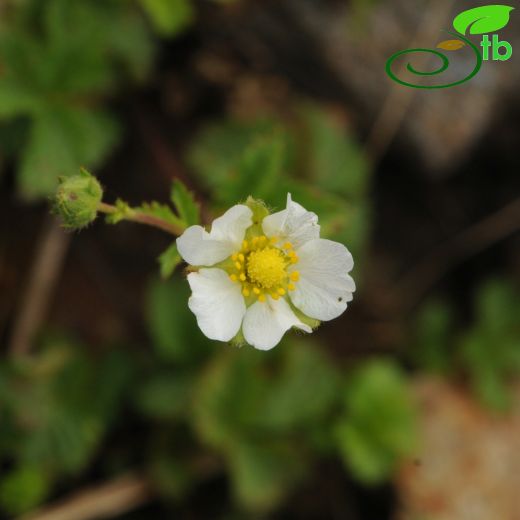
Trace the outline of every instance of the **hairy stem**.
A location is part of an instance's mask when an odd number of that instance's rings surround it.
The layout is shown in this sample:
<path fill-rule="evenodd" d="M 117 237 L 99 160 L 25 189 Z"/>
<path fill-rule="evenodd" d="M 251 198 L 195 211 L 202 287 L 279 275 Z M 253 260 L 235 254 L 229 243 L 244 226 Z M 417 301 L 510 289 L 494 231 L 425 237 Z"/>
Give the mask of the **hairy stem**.
<path fill-rule="evenodd" d="M 158 228 L 175 236 L 179 236 L 184 232 L 184 228 L 181 227 L 166 221 L 158 217 L 130 208 L 130 209 L 122 218 L 125 220 L 139 223 Z M 102 202 L 98 205 L 98 211 L 107 214 L 113 214 L 119 211 L 115 206 Z"/>

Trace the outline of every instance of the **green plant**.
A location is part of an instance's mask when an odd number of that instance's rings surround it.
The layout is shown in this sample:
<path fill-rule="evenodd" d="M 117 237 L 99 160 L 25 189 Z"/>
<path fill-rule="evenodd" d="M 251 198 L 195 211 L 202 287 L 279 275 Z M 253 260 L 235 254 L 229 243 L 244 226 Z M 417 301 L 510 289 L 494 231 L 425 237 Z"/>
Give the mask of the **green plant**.
<path fill-rule="evenodd" d="M 411 455 L 416 445 L 416 437 L 415 410 L 404 374 L 391 362 L 379 361 L 363 365 L 346 386 L 343 396 L 346 416 L 337 425 L 337 439 L 344 461 L 358 479 L 369 484 L 378 483 L 388 478 L 396 468 L 397 464 L 402 457 Z"/>
<path fill-rule="evenodd" d="M 413 356 L 420 366 L 432 371 L 453 377 L 462 373 L 468 378 L 476 396 L 487 406 L 500 410 L 506 410 L 510 404 L 509 383 L 520 372 L 520 333 L 518 325 L 518 312 L 519 300 L 514 289 L 506 281 L 491 280 L 478 287 L 473 322 L 462 330 L 455 328 L 453 308 L 445 304 L 431 302 L 424 307 L 417 321 L 417 333 L 415 341 L 411 348 Z"/>

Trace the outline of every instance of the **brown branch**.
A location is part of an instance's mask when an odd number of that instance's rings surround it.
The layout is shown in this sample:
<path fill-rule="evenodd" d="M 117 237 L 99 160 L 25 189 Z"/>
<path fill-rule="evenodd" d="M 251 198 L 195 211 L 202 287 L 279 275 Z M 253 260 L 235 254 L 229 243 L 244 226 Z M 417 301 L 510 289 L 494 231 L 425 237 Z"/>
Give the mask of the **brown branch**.
<path fill-rule="evenodd" d="M 103 484 L 83 490 L 53 505 L 48 506 L 36 512 L 24 516 L 19 520 L 90 520 L 94 519 L 116 517 L 145 504 L 153 497 L 153 492 L 147 480 L 141 476 L 133 474 L 129 474 Z"/>
<path fill-rule="evenodd" d="M 440 279 L 463 260 L 484 250 L 499 241 L 520 230 L 520 198 L 519 198 L 446 242 L 431 252 L 410 272 L 401 278 L 395 285 L 406 298 L 405 307 L 412 308 L 422 296 Z"/>
<path fill-rule="evenodd" d="M 14 324 L 13 331 L 8 348 L 11 355 L 20 356 L 28 353 L 35 336 L 44 318 L 55 285 L 59 277 L 68 247 L 70 236 L 65 234 L 54 217 L 49 216 L 44 223 L 40 236 L 39 242 L 33 254 L 34 259 L 26 288 L 20 304 L 19 311 Z"/>

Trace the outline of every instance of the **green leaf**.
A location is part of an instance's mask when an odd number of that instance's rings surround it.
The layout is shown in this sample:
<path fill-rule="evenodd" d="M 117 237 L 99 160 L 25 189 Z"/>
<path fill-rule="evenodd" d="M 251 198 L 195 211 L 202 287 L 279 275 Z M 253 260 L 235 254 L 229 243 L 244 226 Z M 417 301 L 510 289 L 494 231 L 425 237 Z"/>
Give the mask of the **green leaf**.
<path fill-rule="evenodd" d="M 234 176 L 234 181 L 231 186 L 227 185 L 227 191 L 233 193 L 237 201 L 243 199 L 250 195 L 254 195 L 256 199 L 273 200 L 272 194 L 279 190 L 285 158 L 285 144 L 282 131 L 259 137 L 246 148 L 235 167 Z"/>
<path fill-rule="evenodd" d="M 366 158 L 363 154 L 360 145 L 354 140 L 353 136 L 346 132 L 342 125 L 328 113 L 311 105 L 305 106 L 301 113 L 306 125 L 306 136 L 307 146 L 303 152 L 307 155 L 306 168 L 309 175 L 320 188 L 346 196 L 357 203 L 367 192 L 371 172 Z"/>
<path fill-rule="evenodd" d="M 400 458 L 411 453 L 416 444 L 415 408 L 403 374 L 391 362 L 377 361 L 362 367 L 352 379 L 345 390 L 345 411 L 343 419 L 339 422 L 336 430 L 339 449 L 346 464 L 358 479 L 369 484 L 379 483 L 390 476 Z"/>
<path fill-rule="evenodd" d="M 176 216 L 170 206 L 154 201 L 149 203 L 145 203 L 141 204 L 141 206 L 134 208 L 135 210 L 143 213 L 150 216 L 156 217 L 169 223 L 179 227 L 184 228 L 184 222 Z"/>
<path fill-rule="evenodd" d="M 243 506 L 256 512 L 269 510 L 277 506 L 292 486 L 303 477 L 305 468 L 302 459 L 297 452 L 288 445 L 272 443 L 254 444 L 241 442 L 235 445 L 230 453 L 230 467 L 234 492 L 239 503 Z"/>
<path fill-rule="evenodd" d="M 163 36 L 170 37 L 174 36 L 189 26 L 194 18 L 194 11 L 191 0 L 140 0 L 142 7 L 146 12 L 155 28 L 158 33 Z"/>
<path fill-rule="evenodd" d="M 452 328 L 452 312 L 449 306 L 440 302 L 433 301 L 426 304 L 421 311 L 417 318 L 416 331 L 416 344 L 413 349 L 412 354 L 422 367 L 428 370 L 443 373 L 448 372 L 452 367 L 454 362 L 452 349 L 450 343 Z"/>
<path fill-rule="evenodd" d="M 176 267 L 181 263 L 182 259 L 178 252 L 177 247 L 175 241 L 159 256 L 158 260 L 160 264 L 160 271 L 162 279 L 166 280 L 172 275 Z"/>
<path fill-rule="evenodd" d="M 270 392 L 266 393 L 262 410 L 258 417 L 258 426 L 264 429 L 268 428 L 272 432 L 284 432 L 297 431 L 304 428 L 308 430 L 321 423 L 337 401 L 337 396 L 340 389 L 338 374 L 325 356 L 319 352 L 317 345 L 310 345 L 303 341 L 297 339 L 293 339 L 284 345 L 286 350 L 283 354 L 284 365 L 276 379 L 270 383 Z"/>
<path fill-rule="evenodd" d="M 117 127 L 110 118 L 103 113 L 81 109 L 59 109 L 43 111 L 34 121 L 30 133 L 28 142 L 22 156 L 18 180 L 21 192 L 27 197 L 32 198 L 48 195 L 56 190 L 57 181 L 60 176 L 66 177 L 75 173 L 82 165 L 93 169 L 97 167 L 115 143 L 118 133 Z"/>
<path fill-rule="evenodd" d="M 0 79 L 0 118 L 5 119 L 25 115 L 30 115 L 36 112 L 40 107 L 41 101 L 31 92 L 21 86 L 9 83 Z"/>
<path fill-rule="evenodd" d="M 519 314 L 520 303 L 514 287 L 506 281 L 491 280 L 482 285 L 477 296 L 475 324 L 461 336 L 458 342 L 460 360 L 464 369 L 468 372 L 472 386 L 476 394 L 485 405 L 498 410 L 505 411 L 512 402 L 509 392 L 509 383 L 517 377 L 520 370 L 520 341 L 518 332 Z"/>
<path fill-rule="evenodd" d="M 115 203 L 116 211 L 112 213 L 106 214 L 106 222 L 110 224 L 117 224 L 126 218 L 132 213 L 132 209 L 127 202 L 123 200 L 118 198 Z"/>
<path fill-rule="evenodd" d="M 128 356 L 117 355 L 112 351 L 104 357 L 93 362 L 85 356 L 85 349 L 53 346 L 53 348 L 43 350 L 38 356 L 22 366 L 15 372 L 10 384 L 12 392 L 7 403 L 17 425 L 19 440 L 13 453 L 21 464 L 34 465 L 45 468 L 48 473 L 75 474 L 82 470 L 90 462 L 106 431 L 113 425 L 121 406 L 121 396 L 129 380 Z"/>
<path fill-rule="evenodd" d="M 102 163 L 119 139 L 120 127 L 110 115 L 102 111 L 82 108 L 69 108 L 59 113 L 60 123 L 64 133 L 68 138 L 69 144 L 75 155 L 76 159 L 81 166 L 85 166 L 92 170 L 98 168 Z"/>
<path fill-rule="evenodd" d="M 194 197 L 193 193 L 189 191 L 183 183 L 176 179 L 172 183 L 171 200 L 178 213 L 179 217 L 183 220 L 187 227 L 193 225 L 199 224 L 200 220 L 200 208 Z"/>
<path fill-rule="evenodd" d="M 465 35 L 469 28 L 469 34 L 480 34 L 491 33 L 500 30 L 508 24 L 510 17 L 510 12 L 515 8 L 507 5 L 488 5 L 474 8 L 461 13 L 454 19 L 453 26 L 460 33 Z"/>
<path fill-rule="evenodd" d="M 95 93 L 105 94 L 115 87 L 118 80 L 124 82 L 130 75 L 132 79 L 142 79 L 151 64 L 152 50 L 150 35 L 143 16 L 134 7 L 133 2 L 91 2 L 64 0 L 49 0 L 42 11 L 45 28 L 45 42 L 44 49 L 46 64 L 41 75 L 46 90 L 53 94 L 57 91 L 91 96 Z"/>
<path fill-rule="evenodd" d="M 259 119 L 249 123 L 230 121 L 207 126 L 199 135 L 190 148 L 188 155 L 189 164 L 204 184 L 212 191 L 217 202 L 224 206 L 229 206 L 247 198 L 248 195 L 268 200 L 270 204 L 285 205 L 285 176 L 278 175 L 281 170 L 286 171 L 290 160 L 290 137 L 282 125 L 273 120 Z M 274 153 L 273 157 L 269 157 L 269 146 Z"/>
<path fill-rule="evenodd" d="M 189 288 L 186 280 L 174 277 L 166 282 L 153 281 L 149 287 L 147 297 L 147 306 L 146 310 L 148 326 L 153 340 L 153 345 L 156 355 L 162 360 L 189 363 L 199 361 L 206 354 L 209 344 L 197 328 L 195 318 L 188 308 Z"/>
<path fill-rule="evenodd" d="M 186 409 L 189 405 L 189 401 L 191 386 L 191 378 L 177 373 L 172 374 L 166 373 L 154 376 L 141 384 L 137 391 L 136 398 L 136 402 L 140 411 L 146 415 L 153 418 L 164 419 L 178 418 Z"/>
<path fill-rule="evenodd" d="M 54 192 L 57 185 L 58 177 L 67 176 L 77 171 L 81 164 L 76 158 L 69 139 L 64 130 L 59 120 L 50 113 L 36 118 L 30 131 L 29 140 L 23 153 L 18 174 L 19 187 L 22 194 L 29 198 L 33 198 L 48 195 Z"/>
<path fill-rule="evenodd" d="M 3 474 L 0 483 L 0 503 L 3 510 L 13 515 L 19 515 L 37 506 L 44 500 L 48 493 L 51 482 L 48 474 L 41 468 L 30 466 L 22 466 L 7 474 Z"/>

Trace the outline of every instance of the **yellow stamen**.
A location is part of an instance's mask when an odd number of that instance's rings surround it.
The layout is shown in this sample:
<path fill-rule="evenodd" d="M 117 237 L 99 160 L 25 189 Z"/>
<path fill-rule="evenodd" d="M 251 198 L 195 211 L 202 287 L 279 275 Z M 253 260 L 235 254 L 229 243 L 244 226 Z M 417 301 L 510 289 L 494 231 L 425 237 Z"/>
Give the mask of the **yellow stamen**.
<path fill-rule="evenodd" d="M 287 275 L 285 270 L 286 266 L 283 254 L 280 250 L 268 247 L 264 249 L 251 252 L 248 257 L 247 264 L 247 273 L 249 278 L 253 283 L 262 287 L 268 289 L 278 286 L 283 282 Z"/>
<path fill-rule="evenodd" d="M 241 293 L 246 298 L 254 294 L 260 302 L 266 302 L 268 295 L 274 300 L 278 300 L 286 295 L 288 291 L 296 290 L 295 282 L 300 281 L 300 275 L 298 271 L 287 272 L 289 265 L 298 263 L 299 259 L 292 242 L 286 241 L 282 244 L 280 237 L 268 237 L 263 235 L 252 237 L 248 240 L 243 240 L 241 250 L 232 254 L 231 259 L 236 272 L 229 275 L 230 280 L 241 283 Z"/>

